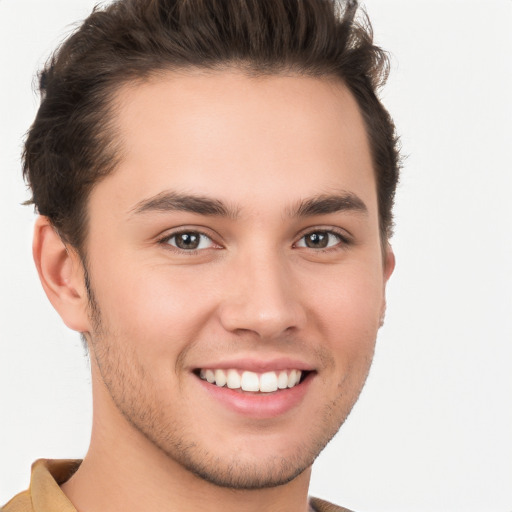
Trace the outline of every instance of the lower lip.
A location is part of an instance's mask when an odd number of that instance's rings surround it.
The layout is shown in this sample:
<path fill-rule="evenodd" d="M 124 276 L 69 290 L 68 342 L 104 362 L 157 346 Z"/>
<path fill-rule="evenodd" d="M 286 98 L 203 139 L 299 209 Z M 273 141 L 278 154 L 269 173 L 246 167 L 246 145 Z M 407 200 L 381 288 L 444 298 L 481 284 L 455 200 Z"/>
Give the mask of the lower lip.
<path fill-rule="evenodd" d="M 277 391 L 270 393 L 257 393 L 243 392 L 225 387 L 219 387 L 206 381 L 196 377 L 202 388 L 212 397 L 224 406 L 238 414 L 257 419 L 266 419 L 278 417 L 297 407 L 301 403 L 305 396 L 314 377 L 314 373 L 311 371 L 301 383 L 292 388 Z"/>

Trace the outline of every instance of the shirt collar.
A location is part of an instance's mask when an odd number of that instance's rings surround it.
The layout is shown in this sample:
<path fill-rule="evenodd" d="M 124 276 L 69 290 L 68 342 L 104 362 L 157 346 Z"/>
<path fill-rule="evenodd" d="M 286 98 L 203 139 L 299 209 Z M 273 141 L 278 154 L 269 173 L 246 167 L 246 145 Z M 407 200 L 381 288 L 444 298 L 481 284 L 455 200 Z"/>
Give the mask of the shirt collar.
<path fill-rule="evenodd" d="M 54 460 L 40 459 L 33 463 L 31 476 L 30 491 L 34 512 L 77 512 L 73 505 L 60 488 L 60 485 L 69 479 L 78 468 L 81 462 L 80 460 Z"/>

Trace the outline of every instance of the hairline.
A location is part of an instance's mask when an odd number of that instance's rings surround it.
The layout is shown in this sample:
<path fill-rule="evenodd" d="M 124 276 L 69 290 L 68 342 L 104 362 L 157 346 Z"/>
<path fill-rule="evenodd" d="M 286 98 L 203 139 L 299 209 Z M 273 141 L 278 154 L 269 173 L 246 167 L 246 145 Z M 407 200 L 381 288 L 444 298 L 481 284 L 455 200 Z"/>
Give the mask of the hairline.
<path fill-rule="evenodd" d="M 378 174 L 373 157 L 373 146 L 369 128 L 359 101 L 356 95 L 345 78 L 337 73 L 320 69 L 316 71 L 301 65 L 291 63 L 277 63 L 266 66 L 262 63 L 254 62 L 248 59 L 239 59 L 200 65 L 195 64 L 177 65 L 170 63 L 163 63 L 146 70 L 137 70 L 129 72 L 124 76 L 118 76 L 111 79 L 111 84 L 104 86 L 105 94 L 101 103 L 103 114 L 102 119 L 106 120 L 103 130 L 103 138 L 100 151 L 104 154 L 109 153 L 107 158 L 111 163 L 106 171 L 99 176 L 88 190 L 80 211 L 82 233 L 78 246 L 68 243 L 80 256 L 83 262 L 87 261 L 86 249 L 89 227 L 89 201 L 91 193 L 101 181 L 116 172 L 123 158 L 124 147 L 120 134 L 119 117 L 118 112 L 122 107 L 120 100 L 124 91 L 135 91 L 141 86 L 151 84 L 173 75 L 178 77 L 203 76 L 212 76 L 225 73 L 240 74 L 252 79 L 263 79 L 275 77 L 301 77 L 321 80 L 334 86 L 342 88 L 351 95 L 361 116 L 372 162 L 372 169 L 377 195 L 379 234 L 384 262 L 390 242 L 390 237 L 385 229 L 381 229 L 381 216 L 379 204 L 379 197 Z"/>

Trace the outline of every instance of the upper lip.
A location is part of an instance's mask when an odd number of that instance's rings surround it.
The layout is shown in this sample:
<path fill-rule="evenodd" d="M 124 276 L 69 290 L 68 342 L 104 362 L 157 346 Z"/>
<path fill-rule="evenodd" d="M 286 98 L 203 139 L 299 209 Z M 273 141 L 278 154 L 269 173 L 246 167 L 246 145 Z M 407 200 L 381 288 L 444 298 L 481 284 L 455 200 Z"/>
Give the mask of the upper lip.
<path fill-rule="evenodd" d="M 305 362 L 295 358 L 283 357 L 265 360 L 266 359 L 247 358 L 240 358 L 206 363 L 203 365 L 195 367 L 194 369 L 236 369 L 261 373 L 272 371 L 276 371 L 296 369 L 303 371 L 312 371 L 316 368 Z"/>

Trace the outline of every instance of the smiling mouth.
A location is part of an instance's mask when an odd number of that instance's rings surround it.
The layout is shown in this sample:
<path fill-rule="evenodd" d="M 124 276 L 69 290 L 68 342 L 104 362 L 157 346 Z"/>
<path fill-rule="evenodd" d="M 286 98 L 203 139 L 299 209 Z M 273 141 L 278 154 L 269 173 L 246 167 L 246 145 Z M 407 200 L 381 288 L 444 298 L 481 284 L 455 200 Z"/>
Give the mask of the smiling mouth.
<path fill-rule="evenodd" d="M 226 387 L 233 390 L 238 390 L 246 392 L 267 393 L 271 393 L 293 388 L 301 383 L 307 376 L 310 372 L 295 369 L 275 371 L 271 371 L 260 373 L 235 369 L 198 369 L 195 373 L 203 380 L 218 387 Z"/>

